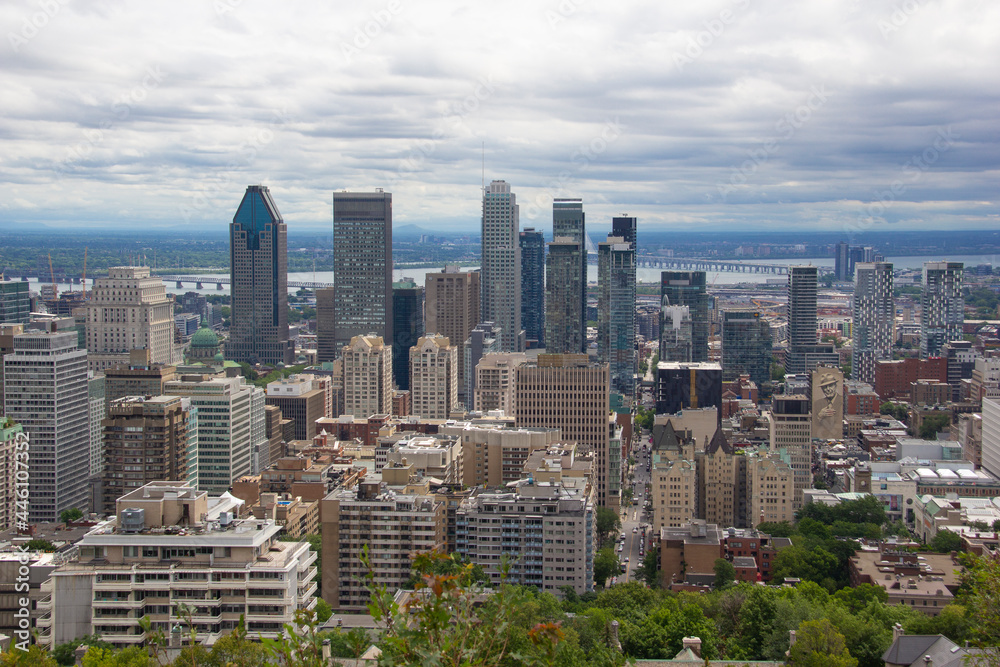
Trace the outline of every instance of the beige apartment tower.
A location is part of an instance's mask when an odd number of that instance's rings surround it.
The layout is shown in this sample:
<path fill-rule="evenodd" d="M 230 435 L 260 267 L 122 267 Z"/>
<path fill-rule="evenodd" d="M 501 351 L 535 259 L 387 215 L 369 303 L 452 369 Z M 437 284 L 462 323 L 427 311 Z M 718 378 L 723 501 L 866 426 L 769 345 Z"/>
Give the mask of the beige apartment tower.
<path fill-rule="evenodd" d="M 342 352 L 344 399 L 344 414 L 364 419 L 376 414 L 392 414 L 393 385 L 392 380 L 392 352 L 391 345 L 385 343 L 380 335 L 353 336 L 349 345 L 344 346 Z"/>
<path fill-rule="evenodd" d="M 565 443 L 579 445 L 582 452 L 593 452 L 596 460 L 597 501 L 599 505 L 618 509 L 620 497 L 612 497 L 611 488 L 619 486 L 609 479 L 611 464 L 609 414 L 610 381 L 608 364 L 591 363 L 585 354 L 540 354 L 537 362 L 518 365 L 515 375 L 514 412 L 515 422 L 518 427 L 560 428 Z"/>
<path fill-rule="evenodd" d="M 448 265 L 439 273 L 427 273 L 425 280 L 424 330 L 427 335 L 436 333 L 448 337 L 452 344 L 460 349 L 474 328 L 479 324 L 481 287 L 479 271 L 461 272 L 459 267 Z M 458 353 L 458 375 L 461 385 L 466 372 L 464 368 L 464 354 Z M 459 397 L 464 399 L 467 406 L 471 406 L 473 397 L 464 397 L 465 387 L 460 385 Z"/>
<path fill-rule="evenodd" d="M 410 369 L 411 414 L 422 418 L 437 419 L 447 419 L 458 402 L 458 354 L 456 345 L 450 344 L 449 338 L 438 334 L 422 336 L 409 351 Z"/>
<path fill-rule="evenodd" d="M 150 362 L 156 364 L 176 364 L 180 359 L 174 344 L 173 300 L 167 296 L 162 279 L 150 276 L 150 268 L 139 266 L 109 267 L 109 277 L 96 279 L 87 308 L 86 343 L 89 370 L 102 371 L 113 366 L 129 364 L 129 351 L 136 349 L 149 349 Z"/>

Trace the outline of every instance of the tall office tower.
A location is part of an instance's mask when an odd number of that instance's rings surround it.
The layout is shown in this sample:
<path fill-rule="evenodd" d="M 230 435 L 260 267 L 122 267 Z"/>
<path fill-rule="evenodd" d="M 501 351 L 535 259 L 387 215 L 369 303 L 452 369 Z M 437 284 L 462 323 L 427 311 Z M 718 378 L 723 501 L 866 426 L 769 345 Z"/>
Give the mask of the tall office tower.
<path fill-rule="evenodd" d="M 484 192 L 482 221 L 481 290 L 480 314 L 476 321 L 493 321 L 502 328 L 502 351 L 523 351 L 521 312 L 521 262 L 519 236 L 519 209 L 509 184 L 502 180 L 493 180 Z"/>
<path fill-rule="evenodd" d="M 817 344 L 817 266 L 791 266 L 788 270 L 788 302 L 787 311 L 789 347 L 786 356 L 785 370 L 792 374 L 806 373 L 818 365 L 839 365 L 839 356 L 832 344 Z"/>
<path fill-rule="evenodd" d="M 789 463 L 794 473 L 794 492 L 792 506 L 793 511 L 799 509 L 803 503 L 802 490 L 812 487 L 812 428 L 810 400 L 806 395 L 789 395 L 773 396 L 772 410 L 762 415 L 769 426 L 770 449 L 780 453 Z"/>
<path fill-rule="evenodd" d="M 693 329 L 690 310 L 688 306 L 679 306 L 675 305 L 661 307 L 659 331 L 659 360 L 673 362 L 691 362 Z"/>
<path fill-rule="evenodd" d="M 873 262 L 884 261 L 884 259 L 875 251 L 873 247 L 867 246 L 850 246 L 848 251 L 849 253 L 849 261 L 848 278 L 853 274 L 858 263 L 869 263 Z"/>
<path fill-rule="evenodd" d="M 599 505 L 618 509 L 621 498 L 611 493 L 618 481 L 610 479 L 612 464 L 610 448 L 610 437 L 613 425 L 609 420 L 610 379 L 608 365 L 591 363 L 585 354 L 541 354 L 536 362 L 523 364 L 517 367 L 515 372 L 514 409 L 515 425 L 520 427 L 560 428 L 565 442 L 577 442 L 583 453 L 594 452 L 596 460 L 597 500 Z"/>
<path fill-rule="evenodd" d="M 895 313 L 893 283 L 893 265 L 889 263 L 860 263 L 855 266 L 855 285 L 853 309 L 853 345 L 851 378 L 874 385 L 875 375 L 875 362 L 884 359 L 892 359 Z"/>
<path fill-rule="evenodd" d="M 834 270 L 835 280 L 840 281 L 845 281 L 850 279 L 851 273 L 851 263 L 850 246 L 845 242 L 839 242 L 835 248 L 835 255 Z"/>
<path fill-rule="evenodd" d="M 440 334 L 447 337 L 457 345 L 463 344 L 480 321 L 481 276 L 479 271 L 461 272 L 458 266 L 448 265 L 439 273 L 428 273 L 425 278 L 424 333 L 429 334 Z M 464 357 L 459 359 L 459 399 L 468 406 L 471 400 L 466 391 L 468 373 L 465 369 Z M 407 363 L 409 358 L 409 349 L 406 353 Z"/>
<path fill-rule="evenodd" d="M 389 415 L 392 411 L 392 351 L 391 346 L 386 345 L 380 335 L 354 336 L 349 345 L 342 349 L 344 400 L 344 414 L 366 419 L 374 415 Z"/>
<path fill-rule="evenodd" d="M 371 193 L 336 192 L 333 197 L 334 277 L 336 296 L 334 307 L 335 344 L 338 350 L 351 343 L 353 338 L 374 333 L 390 344 L 393 340 L 392 285 L 392 195 L 379 189 Z"/>
<path fill-rule="evenodd" d="M 87 308 L 86 341 L 90 370 L 99 371 L 128 362 L 131 349 L 149 349 L 153 363 L 170 364 L 180 360 L 174 342 L 173 302 L 167 295 L 162 279 L 151 276 L 148 267 L 127 266 L 109 268 L 109 277 L 96 279 Z"/>
<path fill-rule="evenodd" d="M 1000 398 L 983 398 L 982 403 L 981 446 L 981 459 L 982 467 L 995 476 L 1000 477 Z"/>
<path fill-rule="evenodd" d="M 89 477 L 95 477 L 100 475 L 104 467 L 104 437 L 102 423 L 107 414 L 105 375 L 88 373 L 89 428 Z"/>
<path fill-rule="evenodd" d="M 29 523 L 55 522 L 62 510 L 73 508 L 86 509 L 90 449 L 87 351 L 79 349 L 76 332 L 54 333 L 30 332 L 14 336 L 13 351 L 4 357 L 5 399 L 5 414 L 21 424 L 29 437 L 30 472 Z"/>
<path fill-rule="evenodd" d="M 555 199 L 553 203 L 553 239 L 568 238 L 579 245 L 578 266 L 579 281 L 568 281 L 567 285 L 572 287 L 572 291 L 566 293 L 564 308 L 571 309 L 567 299 L 576 298 L 579 302 L 580 319 L 578 323 L 580 347 L 575 349 L 554 350 L 547 348 L 548 352 L 586 353 L 587 339 L 586 333 L 587 317 L 587 267 L 588 255 L 585 216 L 581 199 Z M 547 295 L 547 317 L 552 308 L 548 304 L 548 292 Z M 557 302 L 556 307 L 561 306 Z"/>
<path fill-rule="evenodd" d="M 772 338 L 770 324 L 762 318 L 759 310 L 725 310 L 723 314 L 722 339 L 722 358 L 723 382 L 735 381 L 741 374 L 749 374 L 752 381 L 760 387 L 770 381 L 770 366 L 772 355 Z"/>
<path fill-rule="evenodd" d="M 492 322 L 483 322 L 474 328 L 462 345 L 460 351 L 459 398 L 468 410 L 473 408 L 477 378 L 476 367 L 483 356 L 491 354 L 497 354 L 501 352 L 501 329 Z"/>
<path fill-rule="evenodd" d="M 632 399 L 635 392 L 636 352 L 636 263 L 634 246 L 622 237 L 609 236 L 607 242 L 600 243 L 598 247 L 598 361 L 609 363 L 612 391 Z"/>
<path fill-rule="evenodd" d="M 963 335 L 962 325 L 964 318 L 964 298 L 962 293 L 964 264 L 960 262 L 942 262 L 924 262 L 921 301 L 921 359 L 938 356 L 942 345 L 953 340 L 961 340 Z"/>
<path fill-rule="evenodd" d="M 661 307 L 681 305 L 689 307 L 692 325 L 692 349 L 691 362 L 708 362 L 708 342 L 711 326 L 709 304 L 706 283 L 706 273 L 702 271 L 662 271 L 661 276 Z M 664 326 L 661 321 L 661 331 Z"/>
<path fill-rule="evenodd" d="M 548 243 L 548 254 L 546 258 L 546 297 L 545 336 L 546 352 L 557 354 L 572 354 L 584 352 L 586 347 L 584 302 L 580 300 L 580 294 L 586 294 L 585 285 L 581 283 L 580 259 L 586 252 L 579 242 L 569 237 L 557 236 L 552 243 Z"/>
<path fill-rule="evenodd" d="M 521 256 L 521 318 L 527 341 L 529 347 L 544 347 L 545 313 L 545 243 L 543 233 L 532 228 L 527 228 L 519 233 L 519 241 Z"/>
<path fill-rule="evenodd" d="M 3 359 L 9 353 L 13 352 L 13 347 L 14 337 L 24 332 L 24 324 L 6 324 L 0 323 L 0 416 L 4 415 L 3 408 L 4 376 Z"/>
<path fill-rule="evenodd" d="M 637 250 L 637 219 L 634 217 L 621 216 L 612 218 L 612 231 L 610 236 L 618 237 L 622 238 L 625 242 L 630 244 L 633 250 Z"/>
<path fill-rule="evenodd" d="M 409 351 L 424 334 L 424 288 L 416 285 L 412 279 L 405 277 L 402 281 L 393 283 L 393 377 L 398 390 L 410 390 Z"/>
<path fill-rule="evenodd" d="M 102 432 L 104 436 L 105 460 L 103 475 L 103 507 L 100 511 L 110 514 L 114 512 L 117 499 L 151 482 L 163 480 L 186 480 L 188 476 L 187 465 L 188 449 L 191 444 L 188 434 L 190 400 L 176 396 L 149 397 L 133 396 L 112 401 L 108 417 L 102 420 Z"/>
<path fill-rule="evenodd" d="M 0 277 L 0 323 L 27 323 L 30 319 L 30 302 L 29 283 L 25 281 L 11 281 Z"/>
<path fill-rule="evenodd" d="M 320 288 L 315 291 L 316 301 L 316 318 L 317 322 L 316 337 L 317 362 L 321 364 L 327 362 L 331 362 L 338 358 L 340 350 L 336 342 L 334 307 L 336 299 L 336 288 Z"/>
<path fill-rule="evenodd" d="M 231 319 L 230 334 L 225 350 L 227 358 L 235 361 L 273 365 L 280 363 L 291 364 L 294 359 L 294 343 L 289 338 L 287 315 L 287 228 L 266 186 L 248 186 L 230 226 L 231 272 Z"/>
<path fill-rule="evenodd" d="M 411 414 L 424 418 L 435 419 L 447 419 L 458 402 L 458 348 L 445 337 L 438 334 L 422 336 L 408 352 L 411 376 Z"/>
<path fill-rule="evenodd" d="M 164 386 L 164 394 L 189 398 L 193 407 L 197 409 L 197 426 L 199 434 L 197 450 L 198 488 L 216 495 L 226 492 L 239 477 L 253 473 L 253 458 L 259 449 L 267 446 L 264 390 L 245 383 L 243 377 L 223 378 L 206 376 L 187 376 L 166 382 Z"/>

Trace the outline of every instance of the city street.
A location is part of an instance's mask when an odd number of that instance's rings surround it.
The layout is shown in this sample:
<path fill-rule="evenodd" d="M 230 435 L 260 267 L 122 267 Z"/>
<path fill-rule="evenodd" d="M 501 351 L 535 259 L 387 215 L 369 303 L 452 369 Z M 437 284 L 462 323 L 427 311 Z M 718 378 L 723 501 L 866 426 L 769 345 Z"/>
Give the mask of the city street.
<path fill-rule="evenodd" d="M 650 480 L 650 474 L 647 470 L 649 441 L 649 436 L 642 436 L 637 444 L 633 454 L 635 458 L 634 475 L 627 483 L 632 484 L 634 498 L 640 503 L 623 509 L 622 526 L 621 530 L 625 535 L 623 550 L 618 553 L 620 563 L 628 556 L 627 571 L 619 574 L 618 579 L 619 584 L 635 579 L 635 570 L 642 565 L 645 552 L 640 557 L 640 547 L 642 543 L 642 525 L 651 523 L 651 517 L 645 512 L 644 507 L 647 495 L 647 485 Z M 645 452 L 640 448 L 646 447 Z"/>

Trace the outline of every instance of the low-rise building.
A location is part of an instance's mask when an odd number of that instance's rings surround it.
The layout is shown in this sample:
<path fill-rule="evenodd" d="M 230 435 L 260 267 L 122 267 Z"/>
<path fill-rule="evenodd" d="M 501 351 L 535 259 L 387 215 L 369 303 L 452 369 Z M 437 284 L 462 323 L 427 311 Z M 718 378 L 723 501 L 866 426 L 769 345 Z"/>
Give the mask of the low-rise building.
<path fill-rule="evenodd" d="M 679 527 L 664 527 L 659 529 L 660 568 L 661 584 L 665 587 L 678 583 L 710 584 L 714 577 L 714 569 L 715 561 L 724 556 L 722 532 L 716 524 L 708 524 L 702 520 L 694 520 Z"/>
<path fill-rule="evenodd" d="M 298 610 L 315 607 L 316 555 L 305 542 L 284 542 L 276 539 L 283 528 L 271 521 L 234 519 L 241 502 L 229 495 L 213 498 L 183 482 L 163 481 L 150 483 L 118 499 L 116 516 L 93 527 L 79 543 L 78 558 L 53 570 L 38 602 L 38 641 L 51 648 L 80 636 L 94 634 L 116 647 L 142 646 L 150 639 L 140 622 L 144 616 L 151 622 L 151 629 L 169 636 L 174 626 L 188 622 L 188 614 L 177 605 L 187 605 L 198 643 L 210 643 L 235 629 L 244 618 L 248 634 L 276 639 Z"/>
<path fill-rule="evenodd" d="M 879 551 L 859 551 L 849 561 L 850 586 L 855 587 L 863 583 L 878 585 L 888 593 L 890 603 L 908 606 L 931 616 L 937 616 L 943 608 L 953 601 L 960 582 L 956 573 L 960 566 L 955 555 L 895 551 L 884 548 Z"/>

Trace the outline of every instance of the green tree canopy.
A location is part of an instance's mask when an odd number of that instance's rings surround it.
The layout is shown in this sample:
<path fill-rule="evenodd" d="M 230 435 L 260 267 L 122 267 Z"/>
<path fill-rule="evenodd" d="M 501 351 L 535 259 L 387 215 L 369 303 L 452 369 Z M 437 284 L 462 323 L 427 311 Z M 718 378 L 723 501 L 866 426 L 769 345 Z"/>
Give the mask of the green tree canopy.
<path fill-rule="evenodd" d="M 797 667 L 857 667 L 857 660 L 851 656 L 846 646 L 844 635 L 837 631 L 827 618 L 813 621 L 805 621 L 801 623 L 796 633 L 796 642 L 790 647 L 789 663 Z"/>
<path fill-rule="evenodd" d="M 715 578 L 712 586 L 717 590 L 723 589 L 735 581 L 736 573 L 734 565 L 724 558 L 720 558 L 715 560 L 714 567 Z"/>

